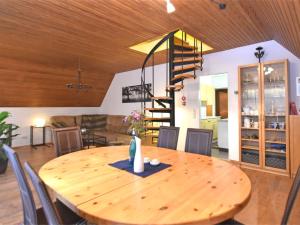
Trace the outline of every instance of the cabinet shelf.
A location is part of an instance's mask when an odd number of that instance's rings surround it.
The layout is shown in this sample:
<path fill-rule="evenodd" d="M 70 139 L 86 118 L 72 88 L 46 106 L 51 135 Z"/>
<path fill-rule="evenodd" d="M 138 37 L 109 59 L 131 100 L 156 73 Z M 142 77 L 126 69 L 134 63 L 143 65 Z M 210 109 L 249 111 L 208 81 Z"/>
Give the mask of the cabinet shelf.
<path fill-rule="evenodd" d="M 251 115 L 249 114 L 245 115 L 247 114 L 242 114 L 242 116 L 249 117 L 258 117 L 258 115 Z"/>
<path fill-rule="evenodd" d="M 265 131 L 269 131 L 278 132 L 286 132 L 286 130 L 285 129 L 281 129 L 269 128 L 265 128 Z"/>
<path fill-rule="evenodd" d="M 275 141 L 267 140 L 264 142 L 268 143 L 281 144 L 286 144 L 286 142 L 280 141 Z"/>
<path fill-rule="evenodd" d="M 241 148 L 244 149 L 256 150 L 259 151 L 259 147 L 258 146 L 254 146 L 242 145 Z"/>
<path fill-rule="evenodd" d="M 240 140 L 245 141 L 250 141 L 255 142 L 259 142 L 259 139 L 251 139 L 243 138 Z"/>
<path fill-rule="evenodd" d="M 265 115 L 265 117 L 285 117 L 287 115 Z"/>
<path fill-rule="evenodd" d="M 267 149 L 264 151 L 269 152 L 276 153 L 285 155 L 286 153 L 287 152 L 276 149 Z"/>
<path fill-rule="evenodd" d="M 240 129 L 247 130 L 260 130 L 257 128 L 249 128 L 243 127 Z"/>

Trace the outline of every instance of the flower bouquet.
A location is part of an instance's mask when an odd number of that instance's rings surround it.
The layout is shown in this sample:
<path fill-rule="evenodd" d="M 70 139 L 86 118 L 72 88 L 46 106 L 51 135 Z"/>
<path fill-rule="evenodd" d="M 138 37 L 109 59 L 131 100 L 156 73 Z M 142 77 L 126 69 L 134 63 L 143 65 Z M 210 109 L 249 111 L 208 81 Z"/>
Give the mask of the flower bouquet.
<path fill-rule="evenodd" d="M 133 129 L 135 131 L 135 135 L 138 136 L 142 133 L 146 131 L 145 116 L 144 114 L 135 110 L 133 111 L 132 111 L 130 115 L 125 117 L 124 116 L 123 122 L 125 123 L 129 123 L 130 125 L 128 129 L 128 133 L 132 134 Z"/>

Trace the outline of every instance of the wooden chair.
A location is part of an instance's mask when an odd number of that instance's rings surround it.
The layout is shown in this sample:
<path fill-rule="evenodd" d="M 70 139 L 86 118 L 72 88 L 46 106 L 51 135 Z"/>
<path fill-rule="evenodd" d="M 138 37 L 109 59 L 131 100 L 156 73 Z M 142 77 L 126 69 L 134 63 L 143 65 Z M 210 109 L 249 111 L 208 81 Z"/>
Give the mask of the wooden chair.
<path fill-rule="evenodd" d="M 36 208 L 36 207 L 31 190 L 17 154 L 15 151 L 6 145 L 4 144 L 3 149 L 9 160 L 14 173 L 15 173 L 20 191 L 20 193 L 23 209 L 23 224 L 27 225 L 48 224 L 44 213 L 43 208 Z M 83 220 L 74 213 L 62 203 L 56 200 L 55 205 L 65 224 L 71 224 Z"/>
<path fill-rule="evenodd" d="M 300 185 L 300 168 L 299 166 L 296 175 L 289 193 L 284 212 L 281 223 L 281 225 L 287 225 L 289 217 L 291 212 L 296 198 L 299 191 Z"/>
<path fill-rule="evenodd" d="M 159 129 L 159 133 L 157 147 L 160 147 L 172 149 L 176 150 L 178 141 L 179 131 L 180 128 L 176 127 L 167 127 L 161 126 Z"/>
<path fill-rule="evenodd" d="M 37 193 L 41 203 L 47 222 L 47 224 L 55 225 L 66 224 L 86 224 L 86 221 L 75 214 L 73 213 L 69 210 L 64 212 L 64 214 L 60 213 L 53 203 L 47 190 L 45 185 L 34 170 L 29 163 L 25 162 L 25 168 L 28 174 Z"/>
<path fill-rule="evenodd" d="M 196 153 L 204 155 L 211 156 L 212 140 L 213 135 L 213 131 L 212 130 L 204 129 L 200 129 L 188 128 L 187 131 L 186 139 L 185 150 L 187 152 Z"/>
<path fill-rule="evenodd" d="M 62 155 L 70 153 L 76 151 L 81 150 L 83 147 L 82 139 L 80 129 L 79 127 L 67 127 L 65 128 L 53 128 L 52 130 L 54 147 L 55 147 L 56 154 L 58 157 Z"/>

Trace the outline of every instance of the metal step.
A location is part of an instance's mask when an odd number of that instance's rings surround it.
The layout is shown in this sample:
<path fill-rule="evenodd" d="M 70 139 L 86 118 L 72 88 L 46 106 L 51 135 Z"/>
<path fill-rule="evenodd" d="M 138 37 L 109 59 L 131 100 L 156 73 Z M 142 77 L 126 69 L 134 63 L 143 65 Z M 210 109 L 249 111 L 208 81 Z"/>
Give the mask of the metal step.
<path fill-rule="evenodd" d="M 198 52 L 193 53 L 195 52 L 193 51 L 180 51 L 176 50 L 178 51 L 174 51 L 174 55 L 175 59 L 177 57 L 183 58 L 181 57 L 199 57 L 200 53 Z"/>
<path fill-rule="evenodd" d="M 193 76 L 195 75 L 189 74 L 179 74 L 181 75 L 177 75 L 172 78 L 171 81 L 173 84 L 180 82 L 186 79 L 196 78 Z"/>
<path fill-rule="evenodd" d="M 143 120 L 147 121 L 160 122 L 171 122 L 171 119 L 169 117 L 155 118 L 147 117 Z"/>
<path fill-rule="evenodd" d="M 173 76 L 174 75 L 180 74 L 193 71 L 200 68 L 198 65 L 192 65 L 190 66 L 180 67 L 176 68 L 171 72 L 173 72 Z"/>
<path fill-rule="evenodd" d="M 160 127 L 152 126 L 146 126 L 146 129 L 149 130 L 153 130 L 158 131 Z"/>
<path fill-rule="evenodd" d="M 172 91 L 170 90 L 178 91 L 182 90 L 184 87 L 184 85 L 178 84 L 176 85 L 168 85 L 166 88 L 167 91 Z"/>
<path fill-rule="evenodd" d="M 152 112 L 165 113 L 170 113 L 171 109 L 172 108 L 145 108 L 144 110 Z"/>
<path fill-rule="evenodd" d="M 191 51 L 189 50 L 193 51 L 195 51 L 193 50 L 197 48 L 196 47 L 187 45 L 183 45 L 183 46 L 180 44 L 174 44 L 174 49 L 176 50 L 183 51 L 181 50 L 186 51 Z"/>
<path fill-rule="evenodd" d="M 183 65 L 191 64 L 200 63 L 200 62 L 202 58 L 200 57 L 190 57 L 192 58 L 187 58 L 175 59 L 173 62 L 173 64 L 174 66 Z"/>
<path fill-rule="evenodd" d="M 152 100 L 158 100 L 162 102 L 169 103 L 172 101 L 173 101 L 173 99 L 167 96 L 154 96 L 156 97 L 151 97 Z"/>

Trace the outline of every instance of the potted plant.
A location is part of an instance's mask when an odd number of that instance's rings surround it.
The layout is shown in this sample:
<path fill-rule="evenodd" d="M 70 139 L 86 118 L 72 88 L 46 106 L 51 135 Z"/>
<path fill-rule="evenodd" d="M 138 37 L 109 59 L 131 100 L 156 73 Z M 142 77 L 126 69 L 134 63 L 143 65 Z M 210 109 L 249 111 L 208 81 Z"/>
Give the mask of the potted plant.
<path fill-rule="evenodd" d="M 5 120 L 10 116 L 10 113 L 5 111 L 4 112 L 0 112 L 0 174 L 6 173 L 5 172 L 7 168 L 8 160 L 2 148 L 3 144 L 11 145 L 11 141 L 13 137 L 17 136 L 19 134 L 16 134 L 12 135 L 12 131 L 18 129 L 18 126 L 11 124 L 7 124 Z"/>

